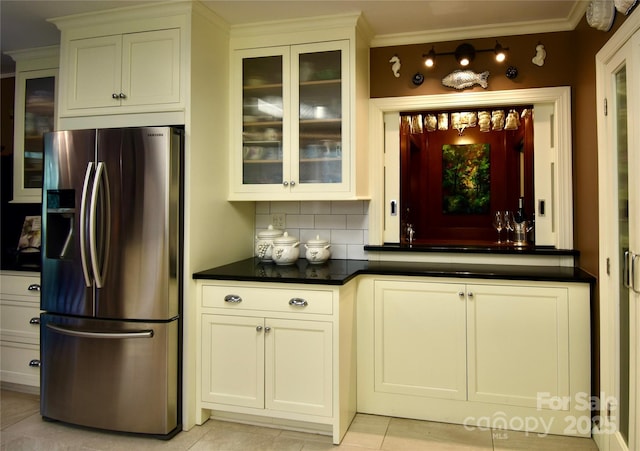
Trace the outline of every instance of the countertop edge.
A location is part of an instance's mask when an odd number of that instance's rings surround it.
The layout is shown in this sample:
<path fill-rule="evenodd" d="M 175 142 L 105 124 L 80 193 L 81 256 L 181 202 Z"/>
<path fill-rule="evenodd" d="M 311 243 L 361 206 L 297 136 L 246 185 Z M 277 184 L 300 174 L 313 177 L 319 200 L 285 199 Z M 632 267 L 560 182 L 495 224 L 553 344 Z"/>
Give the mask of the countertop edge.
<path fill-rule="evenodd" d="M 334 260 L 335 265 L 340 268 L 340 272 L 329 272 L 327 276 L 320 278 L 305 277 L 305 262 L 301 259 L 296 268 L 292 266 L 288 267 L 293 271 L 299 270 L 300 276 L 270 276 L 251 274 L 246 271 L 258 268 L 264 270 L 264 266 L 258 266 L 258 259 L 251 258 L 223 266 L 194 273 L 191 277 L 196 280 L 215 280 L 269 283 L 295 283 L 300 284 L 341 286 L 361 275 L 367 275 L 419 277 L 452 277 L 469 279 L 510 280 L 525 280 L 545 282 L 584 283 L 595 285 L 596 277 L 578 267 L 490 265 L 442 264 L 356 260 Z M 270 268 L 277 271 L 276 265 Z M 326 271 L 332 270 L 330 265 Z"/>
<path fill-rule="evenodd" d="M 580 255 L 580 251 L 573 249 L 558 249 L 552 246 L 528 246 L 498 245 L 492 246 L 470 245 L 447 246 L 433 245 L 420 245 L 382 244 L 384 245 L 364 245 L 364 251 L 383 252 L 433 253 L 465 253 L 488 254 L 515 255 L 571 256 L 576 257 Z"/>

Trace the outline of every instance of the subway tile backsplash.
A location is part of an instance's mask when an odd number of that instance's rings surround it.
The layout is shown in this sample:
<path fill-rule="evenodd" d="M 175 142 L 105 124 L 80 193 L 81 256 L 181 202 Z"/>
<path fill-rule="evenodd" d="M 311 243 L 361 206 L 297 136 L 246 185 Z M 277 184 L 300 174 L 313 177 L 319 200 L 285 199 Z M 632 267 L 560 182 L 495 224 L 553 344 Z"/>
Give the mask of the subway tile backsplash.
<path fill-rule="evenodd" d="M 285 213 L 285 229 L 288 233 L 300 239 L 301 256 L 304 256 L 304 244 L 310 239 L 314 239 L 318 236 L 331 242 L 331 257 L 337 259 L 346 259 L 367 260 L 367 254 L 364 250 L 364 246 L 368 241 L 368 201 L 324 201 L 282 202 L 274 201 L 272 202 L 256 202 L 256 236 L 258 231 L 266 229 L 272 222 L 272 215 L 278 213 Z"/>

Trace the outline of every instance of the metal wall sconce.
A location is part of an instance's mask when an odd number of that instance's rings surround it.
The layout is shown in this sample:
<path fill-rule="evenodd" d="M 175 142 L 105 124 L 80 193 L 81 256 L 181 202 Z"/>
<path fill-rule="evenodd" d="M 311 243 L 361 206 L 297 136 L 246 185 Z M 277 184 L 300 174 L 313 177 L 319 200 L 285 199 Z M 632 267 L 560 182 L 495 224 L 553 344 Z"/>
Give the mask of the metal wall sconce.
<path fill-rule="evenodd" d="M 487 52 L 494 52 L 496 61 L 501 62 L 505 61 L 506 57 L 506 52 L 510 49 L 502 47 L 500 43 L 497 40 L 494 48 L 486 49 L 475 49 L 474 46 L 468 43 L 464 43 L 458 46 L 454 52 L 436 53 L 434 45 L 427 54 L 423 54 L 423 58 L 425 58 L 425 66 L 430 68 L 435 65 L 436 56 L 453 55 L 459 64 L 464 67 L 468 66 L 475 58 L 476 53 Z"/>

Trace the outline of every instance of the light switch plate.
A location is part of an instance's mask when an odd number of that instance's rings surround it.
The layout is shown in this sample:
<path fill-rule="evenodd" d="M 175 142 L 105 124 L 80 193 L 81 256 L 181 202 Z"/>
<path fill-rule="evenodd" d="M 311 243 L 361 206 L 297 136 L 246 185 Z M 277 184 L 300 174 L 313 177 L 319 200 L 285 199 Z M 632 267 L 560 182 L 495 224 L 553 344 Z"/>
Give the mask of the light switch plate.
<path fill-rule="evenodd" d="M 281 230 L 285 229 L 286 225 L 286 217 L 285 213 L 274 213 L 273 215 L 272 213 L 271 226 L 272 224 L 275 229 L 281 229 Z"/>

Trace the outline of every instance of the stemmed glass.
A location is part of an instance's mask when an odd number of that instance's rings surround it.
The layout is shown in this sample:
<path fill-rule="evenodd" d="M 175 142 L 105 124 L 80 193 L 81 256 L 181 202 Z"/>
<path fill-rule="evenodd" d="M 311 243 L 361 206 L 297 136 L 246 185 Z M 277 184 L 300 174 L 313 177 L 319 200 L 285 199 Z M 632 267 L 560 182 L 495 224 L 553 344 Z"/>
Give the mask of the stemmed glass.
<path fill-rule="evenodd" d="M 502 212 L 497 210 L 494 214 L 492 223 L 498 234 L 498 243 L 501 243 L 501 232 L 505 224 L 504 221 L 504 217 Z"/>
<path fill-rule="evenodd" d="M 509 232 L 513 232 L 514 227 L 513 224 L 515 220 L 514 219 L 513 213 L 507 210 L 506 209 L 503 213 L 503 224 L 506 231 L 506 243 L 510 242 L 509 236 Z"/>

